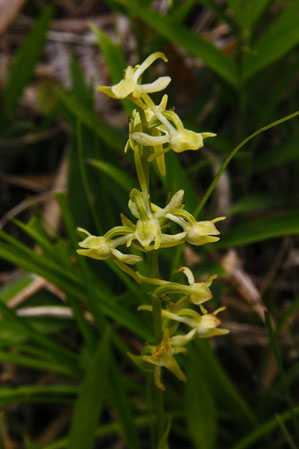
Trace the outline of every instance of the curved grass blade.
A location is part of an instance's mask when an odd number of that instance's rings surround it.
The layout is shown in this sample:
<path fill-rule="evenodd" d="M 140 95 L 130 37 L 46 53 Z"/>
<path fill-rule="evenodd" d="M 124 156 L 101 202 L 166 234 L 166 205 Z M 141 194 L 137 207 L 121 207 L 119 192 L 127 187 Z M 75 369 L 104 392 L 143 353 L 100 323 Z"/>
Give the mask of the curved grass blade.
<path fill-rule="evenodd" d="M 0 351 L 0 358 L 1 362 L 17 365 L 24 367 L 30 370 L 40 370 L 48 372 L 57 373 L 61 374 L 65 376 L 73 378 L 73 377 L 77 378 L 79 373 L 77 369 L 69 368 L 67 364 L 61 364 L 55 363 L 52 359 L 51 361 L 47 360 L 38 359 L 22 355 L 5 352 Z"/>
<path fill-rule="evenodd" d="M 111 381 L 109 385 L 109 396 L 110 396 L 118 417 L 119 422 L 121 426 L 122 432 L 124 438 L 125 444 L 128 449 L 141 449 L 140 442 L 138 436 L 136 424 L 134 421 L 130 404 L 128 397 L 126 393 L 124 383 L 122 377 L 123 377 L 119 372 L 119 370 L 115 362 L 111 358 L 110 363 L 110 377 Z"/>
<path fill-rule="evenodd" d="M 112 180 L 120 185 L 126 192 L 130 192 L 136 186 L 136 182 L 134 178 L 129 175 L 124 171 L 113 165 L 108 163 L 101 160 L 89 159 L 88 162 L 94 167 L 100 170 L 104 173 L 108 175 Z"/>
<path fill-rule="evenodd" d="M 0 402 L 5 403 L 22 403 L 41 402 L 39 403 L 48 402 L 72 402 L 74 398 L 78 392 L 78 387 L 69 385 L 27 385 L 25 386 L 9 388 L 0 388 Z"/>
<path fill-rule="evenodd" d="M 292 139 L 283 146 L 279 146 L 264 152 L 256 157 L 253 169 L 253 173 L 259 173 L 274 167 L 282 165 L 295 160 L 299 159 L 299 149 L 298 151 L 299 143 L 299 139 L 297 138 Z"/>
<path fill-rule="evenodd" d="M 265 126 L 256 131 L 243 140 L 240 144 L 236 146 L 225 160 L 218 171 L 216 175 L 211 183 L 202 199 L 197 207 L 194 212 L 194 217 L 198 217 L 203 207 L 209 198 L 216 186 L 218 181 L 222 175 L 230 161 L 238 152 L 242 147 L 256 136 L 267 130 L 280 124 L 295 117 L 299 114 L 299 110 L 295 112 Z"/>
<path fill-rule="evenodd" d="M 52 17 L 53 9 L 51 6 L 47 6 L 42 13 L 27 36 L 24 42 L 17 52 L 10 70 L 3 95 L 3 102 L 9 114 L 12 114 L 15 106 L 25 87 L 30 80 L 36 64 L 40 57 L 46 37 L 46 33 Z"/>
<path fill-rule="evenodd" d="M 108 333 L 107 330 L 97 348 L 94 356 L 91 360 L 86 372 L 86 376 L 83 382 L 75 405 L 67 447 L 69 449 L 92 449 L 96 435 L 96 431 L 104 400 L 108 381 L 107 377 L 108 371 L 109 348 L 108 341 Z"/>
<path fill-rule="evenodd" d="M 56 88 L 56 94 L 58 98 L 69 113 L 74 117 L 82 122 L 86 127 L 90 129 L 98 135 L 108 146 L 113 148 L 120 152 L 124 152 L 123 151 L 126 141 L 121 134 L 121 130 L 99 120 L 96 114 L 89 110 L 76 99 L 72 94 L 64 92 L 60 89 Z"/>
<path fill-rule="evenodd" d="M 233 246 L 239 246 L 281 236 L 299 234 L 299 211 L 292 211 L 252 221 L 231 229 L 223 234 L 217 246 L 225 248 Z"/>
<path fill-rule="evenodd" d="M 295 0 L 280 14 L 253 48 L 251 53 L 244 65 L 244 75 L 247 79 L 283 56 L 295 46 L 299 41 L 299 29 L 298 25 L 299 13 L 299 4 L 297 0 Z"/>
<path fill-rule="evenodd" d="M 113 82 L 113 84 L 117 84 L 122 78 L 124 69 L 128 66 L 121 50 L 109 37 L 109 36 L 100 29 L 94 25 L 90 23 L 90 28 L 95 35 L 97 39 L 100 48 L 103 54 L 110 74 Z M 121 101 L 126 112 L 128 116 L 131 116 L 134 106 L 130 101 L 125 99 Z"/>
<path fill-rule="evenodd" d="M 123 0 L 116 0 L 133 14 L 140 18 L 159 34 L 173 43 L 183 48 L 190 54 L 203 60 L 206 65 L 235 88 L 238 84 L 237 68 L 233 61 L 220 50 L 208 41 L 203 38 L 199 35 L 197 35 L 176 21 L 171 19 L 171 17 L 163 16 L 154 11 L 138 0 L 130 0 L 130 2 Z"/>
<path fill-rule="evenodd" d="M 252 447 L 253 444 L 258 441 L 264 436 L 271 433 L 273 430 L 279 426 L 279 423 L 275 417 L 265 423 L 256 428 L 256 429 L 245 437 L 238 443 L 230 449 L 246 449 Z M 283 423 L 291 418 L 292 418 L 292 411 L 288 411 L 280 414 L 280 418 Z M 297 406 L 292 410 L 297 416 L 299 413 L 299 406 Z"/>
<path fill-rule="evenodd" d="M 191 362 L 187 374 L 186 393 L 185 397 L 186 401 L 186 417 L 189 433 L 192 439 L 195 448 L 200 449 L 213 449 L 214 447 L 217 434 L 217 424 L 216 409 L 211 390 L 208 384 L 196 369 L 196 365 Z"/>

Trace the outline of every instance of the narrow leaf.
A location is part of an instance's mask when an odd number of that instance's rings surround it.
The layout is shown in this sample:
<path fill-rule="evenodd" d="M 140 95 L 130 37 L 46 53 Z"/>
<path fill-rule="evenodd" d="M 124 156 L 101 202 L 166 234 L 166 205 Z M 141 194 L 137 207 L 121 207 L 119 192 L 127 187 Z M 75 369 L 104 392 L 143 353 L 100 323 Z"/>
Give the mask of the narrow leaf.
<path fill-rule="evenodd" d="M 197 57 L 203 60 L 205 64 L 233 86 L 237 86 L 238 82 L 237 71 L 236 67 L 233 61 L 220 50 L 211 43 L 199 35 L 194 33 L 176 21 L 167 16 L 163 16 L 154 11 L 143 3 L 137 0 L 131 0 L 128 2 L 125 0 L 117 0 L 117 2 L 122 4 L 126 8 L 134 15 L 140 18 L 151 27 L 155 29 L 158 33 L 173 43 L 184 48 L 192 55 Z"/>
<path fill-rule="evenodd" d="M 108 334 L 106 333 L 99 344 L 95 354 L 86 371 L 86 376 L 82 384 L 78 398 L 75 405 L 67 447 L 69 449 L 92 449 L 96 434 L 96 430 L 106 392 L 107 375 L 108 369 L 108 355 L 109 351 L 108 340 Z"/>
<path fill-rule="evenodd" d="M 44 9 L 44 10 L 27 36 L 24 42 L 18 51 L 15 57 L 9 73 L 4 92 L 3 99 L 4 104 L 7 109 L 8 113 L 12 113 L 15 106 L 25 87 L 30 80 L 36 64 L 40 57 L 46 37 L 46 33 L 53 13 L 53 8 L 49 6 Z"/>
<path fill-rule="evenodd" d="M 217 428 L 216 410 L 213 397 L 208 384 L 196 369 L 196 363 L 190 363 L 188 373 L 187 371 L 186 396 L 186 418 L 190 434 L 195 448 L 200 449 L 212 449 L 215 443 Z"/>
<path fill-rule="evenodd" d="M 233 246 L 239 246 L 281 236 L 287 235 L 298 234 L 299 232 L 299 211 L 292 211 L 252 221 L 231 229 L 222 235 L 221 240 L 216 244 L 220 247 L 226 248 Z"/>
<path fill-rule="evenodd" d="M 96 37 L 103 54 L 110 74 L 112 79 L 113 84 L 117 84 L 121 80 L 123 76 L 123 72 L 127 65 L 126 61 L 121 50 L 109 37 L 109 36 L 97 27 L 91 24 L 90 27 Z M 133 109 L 134 109 L 134 105 L 128 100 L 121 100 L 125 110 L 130 117 Z"/>
<path fill-rule="evenodd" d="M 299 138 L 295 138 L 290 140 L 285 144 L 263 152 L 257 156 L 254 163 L 253 172 L 255 173 L 259 173 L 274 167 L 282 165 L 295 160 L 299 159 Z"/>
<path fill-rule="evenodd" d="M 100 170 L 104 173 L 108 175 L 112 180 L 120 185 L 126 192 L 130 192 L 136 186 L 136 182 L 133 177 L 132 177 L 123 170 L 106 162 L 99 160 L 89 159 L 89 163 L 94 167 Z"/>
<path fill-rule="evenodd" d="M 253 48 L 250 56 L 247 60 L 244 67 L 244 72 L 245 78 L 249 78 L 256 73 L 270 64 L 283 56 L 295 46 L 299 41 L 299 29 L 298 25 L 299 15 L 299 4 L 297 0 L 295 0 L 280 14 L 278 16 Z"/>
<path fill-rule="evenodd" d="M 72 94 L 66 93 L 59 89 L 56 89 L 56 93 L 59 99 L 68 112 L 72 114 L 74 118 L 78 119 L 88 128 L 95 132 L 108 146 L 113 148 L 119 151 L 123 152 L 125 144 L 125 139 L 121 135 L 121 131 L 118 129 L 99 120 L 97 116 L 93 112 L 89 110 L 80 103 Z"/>

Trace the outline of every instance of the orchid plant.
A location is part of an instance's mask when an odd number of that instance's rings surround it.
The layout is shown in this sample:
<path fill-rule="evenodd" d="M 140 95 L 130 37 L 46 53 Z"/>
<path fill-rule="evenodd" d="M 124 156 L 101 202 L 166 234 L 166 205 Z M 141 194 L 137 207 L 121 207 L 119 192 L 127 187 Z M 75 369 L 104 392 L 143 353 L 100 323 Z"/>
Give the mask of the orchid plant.
<path fill-rule="evenodd" d="M 87 235 L 79 244 L 78 253 L 91 258 L 101 260 L 111 259 L 119 268 L 132 277 L 138 284 L 145 283 L 152 285 L 151 290 L 152 305 L 139 306 L 139 310 L 152 311 L 155 337 L 155 345 L 146 345 L 140 355 L 130 355 L 131 359 L 142 368 L 153 373 L 155 385 L 160 391 L 165 389 L 162 380 L 162 368 L 168 369 L 181 381 L 187 380 L 175 357 L 177 353 L 186 353 L 186 344 L 197 338 L 206 338 L 226 334 L 229 330 L 217 328 L 222 323 L 217 315 L 223 307 L 209 314 L 203 305 L 212 298 L 211 285 L 215 275 L 204 282 L 196 282 L 190 269 L 184 266 L 179 269 L 186 277 L 187 283 L 174 283 L 160 278 L 158 271 L 158 254 L 160 249 L 177 246 L 186 242 L 192 245 L 199 246 L 219 240 L 219 232 L 214 224 L 226 217 L 219 217 L 209 221 L 197 221 L 191 213 L 185 210 L 183 201 L 184 191 L 180 190 L 173 195 L 166 206 L 159 206 L 151 202 L 149 174 L 150 165 L 155 161 L 162 176 L 166 175 L 165 153 L 172 151 L 179 153 L 190 150 L 197 150 L 203 147 L 204 139 L 215 136 L 212 132 L 199 133 L 186 129 L 177 114 L 172 110 L 167 109 L 167 95 L 163 96 L 160 103 L 156 106 L 149 94 L 162 91 L 167 87 L 171 80 L 170 76 L 163 76 L 148 84 L 143 84 L 141 80 L 142 74 L 159 58 L 166 62 L 166 56 L 160 52 L 154 52 L 142 64 L 126 68 L 122 81 L 111 87 L 99 85 L 98 90 L 115 99 L 129 98 L 136 106 L 129 125 L 129 138 L 124 151 L 132 150 L 140 189 L 133 188 L 130 194 L 128 205 L 134 221 L 121 214 L 122 225 L 112 228 L 104 236 L 95 236 L 80 227 L 79 231 Z M 142 256 L 127 253 L 133 247 L 148 257 L 150 272 L 143 274 L 133 268 L 142 260 Z M 175 234 L 170 234 L 169 229 L 173 222 L 181 229 Z M 121 246 L 127 248 L 122 252 L 117 248 Z"/>

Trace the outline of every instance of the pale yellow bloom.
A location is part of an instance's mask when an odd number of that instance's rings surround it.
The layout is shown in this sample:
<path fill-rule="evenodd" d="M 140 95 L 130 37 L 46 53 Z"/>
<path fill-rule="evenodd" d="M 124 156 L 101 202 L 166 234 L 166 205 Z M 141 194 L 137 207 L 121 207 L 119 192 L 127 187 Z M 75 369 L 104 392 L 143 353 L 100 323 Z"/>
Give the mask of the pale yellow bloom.
<path fill-rule="evenodd" d="M 140 99 L 143 94 L 158 92 L 165 89 L 172 79 L 168 76 L 163 76 L 151 83 L 145 84 L 140 84 L 140 77 L 149 66 L 156 60 L 160 58 L 167 62 L 166 56 L 161 52 L 155 52 L 146 58 L 146 60 L 140 65 L 136 65 L 135 67 L 129 66 L 125 69 L 124 78 L 117 84 L 111 87 L 107 86 L 98 86 L 97 89 L 109 96 L 116 99 L 123 99 L 129 97 L 134 101 Z"/>
<path fill-rule="evenodd" d="M 219 221 L 225 220 L 225 217 L 219 217 L 214 219 L 210 221 L 203 221 L 197 222 L 193 216 L 188 212 L 182 209 L 182 210 L 173 211 L 172 213 L 167 215 L 167 219 L 168 218 L 176 223 L 183 228 L 186 233 L 185 240 L 189 243 L 195 246 L 199 246 L 208 243 L 212 243 L 218 241 L 220 237 L 214 237 L 220 234 L 220 233 L 215 226 L 214 222 L 215 223 Z"/>
<path fill-rule="evenodd" d="M 130 254 L 124 254 L 115 248 L 126 243 L 132 237 L 132 231 L 130 228 L 120 227 L 121 226 L 110 229 L 104 236 L 95 236 L 90 234 L 89 232 L 82 228 L 78 228 L 79 231 L 87 234 L 87 237 L 82 241 L 78 243 L 82 249 L 77 250 L 77 253 L 97 260 L 105 260 L 110 258 L 114 258 L 126 264 L 135 264 L 141 261 L 143 259 L 138 256 Z M 120 237 L 113 239 L 112 238 L 118 236 Z"/>
<path fill-rule="evenodd" d="M 178 379 L 184 382 L 187 380 L 186 377 L 182 371 L 174 357 L 175 354 L 187 352 L 183 346 L 177 344 L 169 334 L 169 330 L 165 328 L 163 338 L 160 344 L 156 346 L 146 346 L 144 349 L 145 355 L 139 356 L 146 362 L 155 365 L 155 369 L 154 373 L 155 383 L 157 387 L 163 390 L 165 389 L 160 380 L 161 367 L 164 367 L 171 371 Z"/>
<path fill-rule="evenodd" d="M 198 338 L 206 338 L 223 335 L 229 333 L 229 329 L 218 329 L 217 327 L 223 323 L 216 315 L 225 308 L 224 307 L 218 309 L 214 312 L 212 314 L 208 313 L 201 315 L 195 311 L 191 309 L 183 309 L 175 314 L 166 310 L 162 310 L 162 316 L 171 320 L 177 321 L 185 324 L 191 327 L 193 330 L 189 332 L 188 336 L 192 336 L 196 334 Z"/>
<path fill-rule="evenodd" d="M 175 236 L 171 236 L 162 233 L 162 229 L 163 221 L 165 221 L 165 216 L 172 211 L 182 206 L 182 202 L 184 191 L 180 190 L 174 195 L 165 208 L 154 207 L 156 211 L 153 211 L 148 201 L 148 198 L 144 198 L 144 194 L 137 189 L 133 189 L 130 194 L 130 200 L 128 205 L 132 215 L 138 219 L 137 223 L 133 226 L 135 230 L 134 236 L 147 251 L 154 249 L 156 250 L 162 246 L 172 246 L 181 240 L 186 235 L 181 233 Z"/>
<path fill-rule="evenodd" d="M 209 132 L 199 133 L 186 129 L 177 114 L 173 111 L 168 111 L 160 112 L 157 107 L 156 107 L 151 110 L 161 123 L 161 124 L 155 128 L 163 134 L 158 136 L 147 134 L 143 132 L 133 132 L 131 136 L 136 142 L 145 146 L 161 147 L 161 145 L 168 144 L 165 148 L 160 149 L 150 156 L 148 160 L 151 161 L 160 155 L 172 150 L 179 153 L 189 150 L 197 150 L 203 146 L 203 139 L 209 137 L 213 137 L 217 135 Z"/>

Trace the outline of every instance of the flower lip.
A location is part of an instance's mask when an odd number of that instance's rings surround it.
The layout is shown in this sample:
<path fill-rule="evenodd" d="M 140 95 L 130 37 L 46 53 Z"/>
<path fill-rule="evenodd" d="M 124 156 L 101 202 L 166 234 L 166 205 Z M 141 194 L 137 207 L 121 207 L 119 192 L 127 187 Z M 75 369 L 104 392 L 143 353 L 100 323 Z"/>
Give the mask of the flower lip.
<path fill-rule="evenodd" d="M 196 150 L 203 147 L 203 139 L 201 134 L 193 132 L 192 130 L 180 129 L 174 133 L 170 140 L 170 144 L 175 152 L 182 152 L 188 150 Z"/>

